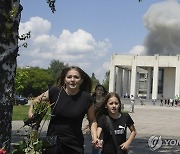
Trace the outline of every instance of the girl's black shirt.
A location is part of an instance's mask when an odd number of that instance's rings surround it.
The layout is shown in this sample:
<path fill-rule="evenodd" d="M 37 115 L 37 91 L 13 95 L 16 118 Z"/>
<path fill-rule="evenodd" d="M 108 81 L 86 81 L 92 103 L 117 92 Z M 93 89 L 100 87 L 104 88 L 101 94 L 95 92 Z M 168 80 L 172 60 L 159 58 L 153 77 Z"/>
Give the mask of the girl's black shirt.
<path fill-rule="evenodd" d="M 127 126 L 128 127 L 129 127 L 134 124 L 133 120 L 132 119 L 128 113 L 121 113 L 121 114 L 120 118 L 116 119 L 114 119 L 110 117 L 115 133 L 118 145 L 120 145 L 126 141 Z M 98 123 L 98 127 L 101 127 L 103 132 L 103 139 L 104 143 L 103 145 L 102 154 L 116 154 L 114 145 L 113 141 L 112 136 L 110 133 L 110 130 L 107 124 L 106 116 L 104 115 L 99 119 Z M 127 153 L 127 151 L 123 151 L 122 149 L 122 153 L 125 154 Z"/>
<path fill-rule="evenodd" d="M 93 104 L 93 99 L 89 93 L 83 91 L 79 91 L 76 95 L 68 95 L 64 89 L 63 87 L 62 89 L 59 98 L 55 107 L 52 104 L 52 115 L 48 129 L 48 131 L 47 135 L 58 135 L 63 143 L 70 145 L 76 145 L 83 146 L 84 140 L 81 128 L 82 128 L 82 122 L 85 115 L 88 111 L 89 107 Z M 49 94 L 50 104 L 55 103 L 57 99 L 58 95 L 60 91 L 60 88 L 56 87 L 52 87 L 54 88 L 49 89 Z"/>

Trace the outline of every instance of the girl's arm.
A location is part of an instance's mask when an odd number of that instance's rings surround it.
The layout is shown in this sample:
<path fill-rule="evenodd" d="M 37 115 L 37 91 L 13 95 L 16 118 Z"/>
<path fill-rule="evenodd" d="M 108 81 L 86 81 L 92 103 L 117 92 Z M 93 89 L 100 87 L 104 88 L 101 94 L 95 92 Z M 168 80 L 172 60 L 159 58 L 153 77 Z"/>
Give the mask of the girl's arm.
<path fill-rule="evenodd" d="M 127 150 L 134 139 L 137 133 L 136 132 L 135 126 L 133 125 L 132 124 L 129 128 L 129 129 L 131 132 L 129 138 L 128 137 L 127 141 L 120 145 L 122 150 Z"/>
<path fill-rule="evenodd" d="M 49 99 L 49 92 L 47 89 L 47 91 L 43 93 L 34 99 L 31 104 L 28 112 L 28 116 L 30 119 L 33 115 L 33 103 L 43 101 L 47 101 L 48 103 Z"/>

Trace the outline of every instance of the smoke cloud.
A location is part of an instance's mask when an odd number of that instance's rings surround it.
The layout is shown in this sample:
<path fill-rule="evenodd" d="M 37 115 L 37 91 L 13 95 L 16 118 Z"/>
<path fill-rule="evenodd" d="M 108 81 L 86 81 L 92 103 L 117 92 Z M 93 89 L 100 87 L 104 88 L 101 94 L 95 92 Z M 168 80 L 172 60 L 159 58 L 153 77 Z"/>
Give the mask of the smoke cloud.
<path fill-rule="evenodd" d="M 173 55 L 180 54 L 180 4 L 175 0 L 166 0 L 166 1 L 159 3 L 157 3 L 151 6 L 144 16 L 144 23 L 149 32 L 146 38 L 145 39 L 144 45 L 147 51 L 146 51 L 148 55 L 152 55 L 156 54 L 163 55 Z"/>

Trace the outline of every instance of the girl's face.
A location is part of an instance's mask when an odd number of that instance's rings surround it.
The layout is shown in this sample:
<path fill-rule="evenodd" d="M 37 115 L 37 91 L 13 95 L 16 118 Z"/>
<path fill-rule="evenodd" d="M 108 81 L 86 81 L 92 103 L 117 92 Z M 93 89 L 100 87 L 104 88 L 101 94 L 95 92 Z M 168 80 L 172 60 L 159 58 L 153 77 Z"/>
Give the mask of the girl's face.
<path fill-rule="evenodd" d="M 78 71 L 74 69 L 72 69 L 68 71 L 65 77 L 65 81 L 64 81 L 66 85 L 66 88 L 70 90 L 79 90 L 79 88 L 83 80 L 82 79 Z"/>
<path fill-rule="evenodd" d="M 103 87 L 99 86 L 98 86 L 95 91 L 96 93 L 96 95 L 101 96 L 103 95 L 104 91 Z"/>
<path fill-rule="evenodd" d="M 108 110 L 109 114 L 115 114 L 119 113 L 120 104 L 118 99 L 114 96 L 110 98 L 109 97 L 107 104 L 107 106 L 106 106 Z"/>

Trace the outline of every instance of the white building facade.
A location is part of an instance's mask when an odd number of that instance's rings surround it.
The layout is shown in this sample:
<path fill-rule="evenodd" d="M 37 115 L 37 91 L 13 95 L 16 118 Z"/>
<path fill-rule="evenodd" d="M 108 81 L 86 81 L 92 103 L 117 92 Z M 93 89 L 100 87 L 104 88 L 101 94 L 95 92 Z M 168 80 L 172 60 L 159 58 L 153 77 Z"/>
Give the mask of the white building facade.
<path fill-rule="evenodd" d="M 121 97 L 126 93 L 133 95 L 137 98 L 139 96 L 143 96 L 148 99 L 159 99 L 163 96 L 164 99 L 173 98 L 176 96 L 180 96 L 180 55 L 172 56 L 160 56 L 157 54 L 153 56 L 142 56 L 126 55 L 122 55 L 114 54 L 111 58 L 110 78 L 109 85 L 109 92 L 117 92 Z"/>

